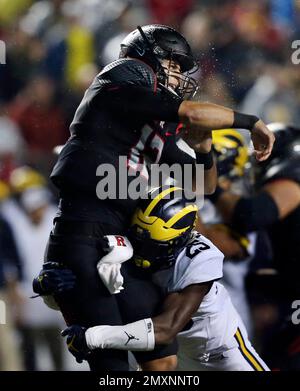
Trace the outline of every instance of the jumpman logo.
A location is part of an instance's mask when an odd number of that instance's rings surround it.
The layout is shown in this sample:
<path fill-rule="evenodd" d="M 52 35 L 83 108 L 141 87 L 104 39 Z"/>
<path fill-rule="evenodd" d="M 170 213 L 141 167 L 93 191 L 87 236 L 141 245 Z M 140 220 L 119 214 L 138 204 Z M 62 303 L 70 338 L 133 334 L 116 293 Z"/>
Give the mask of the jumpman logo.
<path fill-rule="evenodd" d="M 134 340 L 139 340 L 139 338 L 137 338 L 134 336 L 130 334 L 129 334 L 125 331 L 124 331 L 128 338 L 128 339 L 124 346 L 126 346 L 130 341 L 136 339 Z"/>

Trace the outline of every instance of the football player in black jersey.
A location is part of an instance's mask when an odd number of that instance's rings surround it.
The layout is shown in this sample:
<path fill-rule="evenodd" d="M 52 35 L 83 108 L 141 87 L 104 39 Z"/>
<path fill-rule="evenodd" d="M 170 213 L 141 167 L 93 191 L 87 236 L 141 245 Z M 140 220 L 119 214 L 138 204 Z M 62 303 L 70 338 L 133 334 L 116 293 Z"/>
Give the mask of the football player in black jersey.
<path fill-rule="evenodd" d="M 299 324 L 292 324 L 292 313 L 297 307 L 293 309 L 292 305 L 300 296 L 300 286 L 299 282 L 300 270 L 300 134 L 300 128 L 280 123 L 272 123 L 267 126 L 274 132 L 276 139 L 272 153 L 268 160 L 254 166 L 256 195 L 249 197 L 242 197 L 217 188 L 215 193 L 210 197 L 226 221 L 231 223 L 232 227 L 244 233 L 265 229 L 269 235 L 273 256 L 273 266 L 277 270 L 276 285 L 272 284 L 274 293 L 263 290 L 263 294 L 269 296 L 279 291 L 279 297 L 272 297 L 279 305 L 281 316 L 280 332 L 270 338 L 270 344 L 263 354 L 271 368 L 296 370 L 300 369 L 300 353 L 299 349 L 300 331 Z M 258 277 L 251 277 L 254 289 L 258 290 L 258 282 L 261 287 L 264 282 L 259 283 Z"/>
<path fill-rule="evenodd" d="M 102 236 L 107 235 L 123 235 L 138 201 L 129 196 L 100 199 L 97 184 L 106 177 L 97 169 L 105 164 L 110 164 L 116 170 L 116 184 L 119 184 L 119 157 L 126 157 L 122 164 L 125 171 L 136 171 L 147 180 L 146 156 L 154 163 L 204 164 L 205 193 L 213 193 L 216 182 L 216 171 L 211 152 L 211 130 L 231 127 L 250 129 L 258 161 L 266 160 L 271 153 L 274 137 L 261 120 L 256 117 L 242 114 L 221 106 L 185 100 L 186 96 L 192 94 L 197 85 L 190 75 L 197 65 L 189 45 L 183 36 L 170 27 L 159 25 L 147 25 L 134 31 L 125 38 L 121 45 L 120 58 L 107 66 L 97 75 L 81 101 L 70 127 L 71 135 L 61 152 L 50 177 L 60 192 L 59 211 L 55 220 L 45 254 L 45 261 L 55 261 L 71 269 L 77 277 L 76 287 L 67 294 L 55 296 L 67 324 L 79 324 L 90 327 L 100 323 L 115 325 L 134 320 L 127 318 L 126 299 L 118 306 L 118 295 L 111 295 L 99 278 L 96 266 L 104 254 Z M 152 316 L 158 309 L 162 295 L 149 282 L 128 274 L 125 263 L 122 267 L 128 300 L 136 300 L 136 319 Z M 128 369 L 126 352 L 114 351 L 96 351 L 88 358 L 91 370 L 124 370 Z M 172 345 L 146 353 L 144 361 L 171 356 L 169 370 L 174 366 L 176 345 Z M 195 150 L 196 160 L 177 148 L 175 138 L 181 126 L 185 134 L 185 140 Z M 193 190 L 202 191 L 195 182 Z M 128 175 L 128 187 L 134 179 Z M 171 129 L 165 123 L 175 124 Z M 138 293 L 139 289 L 144 291 L 142 297 Z"/>

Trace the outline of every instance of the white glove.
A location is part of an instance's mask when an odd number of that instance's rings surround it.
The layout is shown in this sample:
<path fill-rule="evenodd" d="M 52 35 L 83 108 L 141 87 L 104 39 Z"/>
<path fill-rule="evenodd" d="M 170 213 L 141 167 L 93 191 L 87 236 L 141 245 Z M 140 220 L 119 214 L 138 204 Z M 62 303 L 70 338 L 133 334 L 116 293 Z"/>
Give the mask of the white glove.
<path fill-rule="evenodd" d="M 133 254 L 133 250 L 132 246 L 127 237 L 118 235 L 107 235 L 104 237 L 108 240 L 109 248 L 109 253 L 102 257 L 102 259 L 98 262 L 97 267 L 99 275 L 101 279 L 111 294 L 121 293 L 119 292 L 123 289 L 123 277 L 120 271 L 122 263 L 132 258 Z"/>

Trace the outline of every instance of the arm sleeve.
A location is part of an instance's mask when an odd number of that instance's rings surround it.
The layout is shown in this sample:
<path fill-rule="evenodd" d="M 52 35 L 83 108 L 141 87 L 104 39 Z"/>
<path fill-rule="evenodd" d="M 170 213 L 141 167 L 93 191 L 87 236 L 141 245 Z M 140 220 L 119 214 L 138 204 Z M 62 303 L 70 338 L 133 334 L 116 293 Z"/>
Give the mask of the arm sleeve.
<path fill-rule="evenodd" d="M 150 351 L 154 349 L 155 345 L 155 337 L 152 319 L 148 318 L 120 326 L 111 326 L 107 325 L 95 326 L 88 329 L 85 334 L 86 341 L 88 348 L 92 350 L 97 348 L 106 349 L 114 349 L 136 351 Z"/>
<path fill-rule="evenodd" d="M 259 230 L 277 221 L 279 217 L 279 213 L 278 208 L 275 202 L 271 196 L 266 192 L 262 192 L 254 197 L 245 198 L 241 198 L 237 203 L 233 212 L 232 219 L 232 224 L 233 228 L 240 232 L 244 232 L 246 233 Z"/>

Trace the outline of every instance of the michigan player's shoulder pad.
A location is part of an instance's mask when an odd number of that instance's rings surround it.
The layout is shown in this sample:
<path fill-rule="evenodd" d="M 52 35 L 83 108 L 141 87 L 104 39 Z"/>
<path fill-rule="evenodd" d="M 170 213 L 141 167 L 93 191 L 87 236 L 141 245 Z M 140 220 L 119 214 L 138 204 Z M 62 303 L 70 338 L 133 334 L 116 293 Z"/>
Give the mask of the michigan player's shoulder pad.
<path fill-rule="evenodd" d="M 224 255 L 212 242 L 202 235 L 196 232 L 192 239 L 188 243 L 184 252 L 181 253 L 176 261 L 173 276 L 172 287 L 169 291 L 179 291 L 190 285 L 202 283 L 219 279 L 223 276 L 223 263 Z"/>
<path fill-rule="evenodd" d="M 104 67 L 102 71 L 97 75 L 97 78 L 100 83 L 107 83 L 120 86 L 123 85 L 134 85 L 151 88 L 152 90 L 156 90 L 156 82 L 157 84 L 156 76 L 152 68 L 145 63 L 141 61 L 136 59 L 122 58 L 111 63 Z"/>

